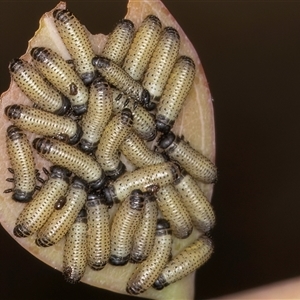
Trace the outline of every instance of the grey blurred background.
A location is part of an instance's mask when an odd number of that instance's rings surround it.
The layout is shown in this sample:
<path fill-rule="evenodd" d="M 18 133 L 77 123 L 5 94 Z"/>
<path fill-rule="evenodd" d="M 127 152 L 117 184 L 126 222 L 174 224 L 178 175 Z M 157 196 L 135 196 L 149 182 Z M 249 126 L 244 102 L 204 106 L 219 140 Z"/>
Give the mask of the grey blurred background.
<path fill-rule="evenodd" d="M 292 1 L 182 1 L 163 1 L 195 46 L 202 62 L 214 100 L 217 149 L 217 165 L 219 169 L 219 181 L 215 187 L 213 202 L 217 217 L 217 224 L 212 233 L 216 251 L 209 262 L 197 272 L 196 299 L 207 299 L 300 275 L 299 253 L 300 201 L 299 197 L 300 187 L 299 133 L 300 91 L 299 85 L 300 54 L 300 3 Z M 42 263 L 21 248 L 1 227 L 0 232 L 0 281 L 1 299 L 70 299 L 77 296 L 86 299 L 134 299 L 105 291 L 83 284 L 71 285 L 65 283 L 61 274 Z M 0 73 L 0 92 L 6 91 L 10 80 L 7 65 L 10 60 L 23 54 L 27 47 L 27 42 L 37 29 L 40 16 L 54 7 L 58 1 L 0 1 Z M 92 33 L 108 33 L 126 13 L 126 1 L 68 1 L 68 7 Z"/>

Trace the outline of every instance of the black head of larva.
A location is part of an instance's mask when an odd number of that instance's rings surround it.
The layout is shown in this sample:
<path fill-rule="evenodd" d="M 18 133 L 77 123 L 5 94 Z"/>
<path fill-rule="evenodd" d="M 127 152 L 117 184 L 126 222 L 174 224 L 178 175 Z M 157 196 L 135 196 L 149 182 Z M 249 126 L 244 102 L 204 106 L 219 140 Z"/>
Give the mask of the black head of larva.
<path fill-rule="evenodd" d="M 160 20 L 157 16 L 153 15 L 148 15 L 145 19 L 145 20 L 149 20 L 147 19 L 151 20 L 151 22 L 155 23 L 159 26 L 162 27 L 161 21 Z"/>
<path fill-rule="evenodd" d="M 120 201 L 116 196 L 115 191 L 113 186 L 109 186 L 105 188 L 104 187 L 103 192 L 104 196 L 106 200 L 106 204 L 110 207 L 112 207 L 114 203 L 119 203 Z"/>
<path fill-rule="evenodd" d="M 104 57 L 98 56 L 97 56 L 92 59 L 92 65 L 96 67 L 102 69 L 100 68 L 105 68 L 110 66 L 110 60 Z"/>
<path fill-rule="evenodd" d="M 132 111 L 128 108 L 124 108 L 121 113 L 121 120 L 123 124 L 127 124 L 128 122 L 132 122 L 133 118 L 133 116 Z"/>
<path fill-rule="evenodd" d="M 29 231 L 23 224 L 19 224 L 14 227 L 13 232 L 16 237 L 26 237 L 30 235 L 31 235 L 31 231 Z"/>
<path fill-rule="evenodd" d="M 57 9 L 53 11 L 53 15 L 54 19 L 55 19 L 63 23 L 68 22 L 73 16 L 73 15 L 69 10 L 65 9 Z"/>
<path fill-rule="evenodd" d="M 111 255 L 109 259 L 109 263 L 114 266 L 123 266 L 127 264 L 130 258 L 130 254 L 124 257 L 120 257 L 115 255 Z"/>
<path fill-rule="evenodd" d="M 81 139 L 79 143 L 79 146 L 80 150 L 81 150 L 86 153 L 93 153 L 97 148 L 98 142 L 94 143 L 92 143 L 90 142 L 85 139 Z"/>
<path fill-rule="evenodd" d="M 24 63 L 21 59 L 17 58 L 13 59 L 10 62 L 8 67 L 10 72 L 15 73 L 19 70 L 19 68 L 23 66 L 24 64 Z"/>
<path fill-rule="evenodd" d="M 66 113 L 70 111 L 71 107 L 71 104 L 69 99 L 63 95 L 61 95 L 62 103 L 61 107 L 53 113 L 61 116 L 66 114 Z"/>
<path fill-rule="evenodd" d="M 77 123 L 77 129 L 75 135 L 70 138 L 69 140 L 69 144 L 72 145 L 73 145 L 77 144 L 81 137 L 83 133 L 81 126 Z"/>
<path fill-rule="evenodd" d="M 84 104 L 78 105 L 74 105 L 72 108 L 72 110 L 75 116 L 79 116 L 83 114 L 87 111 L 87 105 L 86 103 Z"/>
<path fill-rule="evenodd" d="M 12 194 L 12 199 L 18 202 L 25 203 L 29 202 L 32 198 L 35 190 L 28 192 L 22 191 L 18 189 L 14 189 L 13 196 Z"/>
<path fill-rule="evenodd" d="M 153 285 L 153 289 L 154 288 L 157 290 L 161 290 L 168 285 L 168 284 L 165 279 L 161 274 L 155 281 Z"/>
<path fill-rule="evenodd" d="M 94 192 L 93 192 L 88 194 L 86 202 L 86 207 L 91 207 L 96 206 L 100 204 L 107 205 L 106 200 L 103 194 L 102 193 Z"/>
<path fill-rule="evenodd" d="M 103 171 L 99 179 L 96 180 L 89 183 L 88 187 L 89 189 L 89 191 L 96 191 L 100 189 L 106 184 L 107 180 L 106 176 L 105 175 Z"/>
<path fill-rule="evenodd" d="M 165 27 L 164 30 L 166 32 L 169 34 L 173 35 L 175 37 L 173 38 L 180 39 L 180 36 L 178 32 L 175 28 L 168 26 L 169 27 Z"/>
<path fill-rule="evenodd" d="M 144 201 L 145 199 L 141 190 L 137 189 L 132 191 L 129 200 L 130 198 L 130 207 L 135 210 L 142 210 L 144 206 Z"/>
<path fill-rule="evenodd" d="M 23 137 L 24 135 L 23 131 L 21 129 L 14 125 L 10 125 L 7 129 L 7 135 L 10 140 L 16 140 Z"/>
<path fill-rule="evenodd" d="M 5 115 L 10 119 L 19 119 L 22 111 L 22 109 L 19 105 L 13 104 L 15 105 L 10 105 L 5 108 Z"/>
<path fill-rule="evenodd" d="M 88 186 L 87 182 L 81 178 L 77 176 L 74 176 L 72 180 L 72 183 L 73 187 L 77 188 L 78 189 L 87 190 Z"/>
<path fill-rule="evenodd" d="M 121 23 L 124 27 L 125 25 L 129 30 L 134 28 L 134 24 L 131 20 L 127 19 L 123 19 L 120 21 L 120 25 Z"/>
<path fill-rule="evenodd" d="M 50 152 L 52 145 L 51 140 L 46 138 L 37 138 L 33 140 L 32 144 L 34 149 L 36 149 L 38 152 L 43 154 L 48 153 Z"/>
<path fill-rule="evenodd" d="M 116 169 L 115 170 L 107 171 L 105 172 L 106 176 L 107 176 L 111 179 L 115 180 L 116 179 L 126 172 L 126 167 L 122 161 L 120 161 Z"/>
<path fill-rule="evenodd" d="M 148 90 L 147 89 L 143 89 L 142 94 L 141 92 L 140 102 L 143 107 L 149 111 L 151 111 L 155 109 L 156 108 L 156 104 L 154 102 L 150 102 L 150 94 Z"/>
<path fill-rule="evenodd" d="M 159 144 L 158 142 L 159 147 L 163 149 L 167 149 L 174 141 L 176 136 L 175 135 L 173 132 L 170 132 L 167 134 L 162 135 L 160 139 L 159 140 Z"/>
<path fill-rule="evenodd" d="M 164 134 L 168 133 L 171 129 L 174 123 L 169 120 L 164 116 L 162 115 L 158 115 L 156 118 L 156 129 L 160 132 L 164 133 Z"/>
<path fill-rule="evenodd" d="M 170 234 L 172 233 L 171 229 L 170 224 L 166 219 L 159 218 L 158 220 L 157 218 L 156 231 L 156 235 L 159 236 L 163 235 Z"/>
<path fill-rule="evenodd" d="M 87 72 L 82 74 L 81 73 L 80 77 L 83 82 L 86 86 L 89 86 L 93 81 L 96 76 L 96 72 Z"/>
<path fill-rule="evenodd" d="M 51 171 L 50 177 L 53 178 L 59 178 L 67 182 L 69 182 L 69 177 L 71 176 L 72 172 L 65 168 L 60 166 L 54 165 L 50 167 L 50 173 Z"/>
<path fill-rule="evenodd" d="M 49 51 L 44 47 L 34 47 L 30 52 L 30 53 L 33 58 L 34 59 L 40 62 L 44 62 L 48 58 L 49 54 Z"/>

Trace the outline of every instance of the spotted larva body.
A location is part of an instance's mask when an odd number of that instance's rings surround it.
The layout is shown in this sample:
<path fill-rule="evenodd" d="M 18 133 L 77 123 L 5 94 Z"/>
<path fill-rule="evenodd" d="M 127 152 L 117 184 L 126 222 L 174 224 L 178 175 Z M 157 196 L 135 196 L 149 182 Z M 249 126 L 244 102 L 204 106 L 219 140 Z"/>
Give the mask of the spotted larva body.
<path fill-rule="evenodd" d="M 164 219 L 158 219 L 156 229 L 156 233 L 155 242 L 152 250 L 150 254 L 147 259 L 138 266 L 131 276 L 127 284 L 126 291 L 130 294 L 136 295 L 142 293 L 149 288 L 150 288 L 164 268 L 170 258 L 172 245 L 172 237 L 169 223 Z"/>
<path fill-rule="evenodd" d="M 6 107 L 5 112 L 6 116 L 17 126 L 24 130 L 26 130 L 37 134 L 46 136 L 55 137 L 59 139 L 64 140 L 70 144 L 76 144 L 80 138 L 82 133 L 82 129 L 75 121 L 68 117 L 63 116 L 59 116 L 49 112 L 44 111 L 40 109 L 24 105 L 19 105 L 15 104 Z"/>
<path fill-rule="evenodd" d="M 72 174 L 67 169 L 57 166 L 51 166 L 50 171 L 49 179 L 43 185 L 41 189 L 35 196 L 32 201 L 27 204 L 22 211 L 18 217 L 16 223 L 14 230 L 14 235 L 18 237 L 26 237 L 35 233 L 43 226 L 55 208 L 56 202 L 66 194 L 69 184 L 69 176 Z"/>
<path fill-rule="evenodd" d="M 172 70 L 162 94 L 157 109 L 156 120 L 157 130 L 164 132 L 169 132 L 179 114 L 180 111 L 193 83 L 195 75 L 195 65 L 193 61 L 190 57 L 184 56 L 180 56 L 177 60 Z"/>
<path fill-rule="evenodd" d="M 30 52 L 33 59 L 33 63 L 37 68 L 47 79 L 50 82 L 64 95 L 71 101 L 73 112 L 78 115 L 82 114 L 86 111 L 89 94 L 88 89 L 84 84 L 80 78 L 72 68 L 62 57 L 52 50 L 48 48 L 42 47 L 34 47 Z"/>
<path fill-rule="evenodd" d="M 107 200 L 108 204 L 112 205 L 113 203 L 117 203 L 124 200 L 129 195 L 131 191 L 135 189 L 139 189 L 143 192 L 150 191 L 155 191 L 160 187 L 171 183 L 178 178 L 179 172 L 180 174 L 179 167 L 175 162 L 164 162 L 156 165 L 146 166 L 142 168 L 135 170 L 131 172 L 127 172 L 106 187 L 103 191 Z"/>
<path fill-rule="evenodd" d="M 149 255 L 153 247 L 155 239 L 156 223 L 157 222 L 158 210 L 156 199 L 153 193 L 144 193 L 145 202 L 143 215 L 140 224 L 137 229 L 134 235 L 133 239 L 133 243 L 131 251 L 130 260 L 131 263 L 140 263 L 146 259 Z"/>
<path fill-rule="evenodd" d="M 126 19 L 122 19 L 122 20 L 118 22 L 116 26 L 110 34 L 102 52 L 101 51 L 101 56 L 109 59 L 119 65 L 123 62 L 124 58 L 125 57 L 132 42 L 135 30 L 134 25 L 130 20 Z"/>
<path fill-rule="evenodd" d="M 193 272 L 198 268 L 202 266 L 210 257 L 213 251 L 213 246 L 211 240 L 205 236 L 201 236 L 203 237 L 198 238 L 195 242 L 188 246 L 168 263 L 154 283 L 153 287 L 159 290 L 163 289 L 166 286 L 179 280 Z"/>
<path fill-rule="evenodd" d="M 51 215 L 47 221 L 40 230 L 37 235 L 36 244 L 39 246 L 47 247 L 51 246 L 55 244 L 64 237 L 71 227 L 75 220 L 78 214 L 83 207 L 85 203 L 87 197 L 86 188 L 86 184 L 83 180 L 78 177 L 74 177 L 72 182 L 64 198 L 65 200 L 63 205 L 53 211 Z"/>
<path fill-rule="evenodd" d="M 105 176 L 99 163 L 90 156 L 82 152 L 78 149 L 64 143 L 60 141 L 46 138 L 36 138 L 33 142 L 33 146 L 41 156 L 50 161 L 54 164 L 62 166 L 68 169 L 75 174 L 80 177 L 88 183 L 90 189 L 95 190 L 99 189 L 105 182 Z"/>
<path fill-rule="evenodd" d="M 87 241 L 87 246 L 88 250 L 87 255 L 87 262 L 90 267 L 94 270 L 99 270 L 103 269 L 107 262 L 110 256 L 110 239 L 109 216 L 108 207 L 105 202 L 104 198 L 97 193 L 89 194 L 85 206 L 87 213 L 88 230 Z"/>
<path fill-rule="evenodd" d="M 178 238 L 181 239 L 187 238 L 191 233 L 193 229 L 193 225 L 192 220 L 186 208 L 182 202 L 182 200 L 179 194 L 172 185 L 167 185 L 160 188 L 157 192 L 157 203 L 160 210 L 162 214 L 170 223 L 173 235 Z"/>
<path fill-rule="evenodd" d="M 176 29 L 172 27 L 165 27 L 162 32 L 160 38 L 156 47 L 152 55 L 148 66 L 143 80 L 142 85 L 150 93 L 151 99 L 159 98 L 161 96 L 169 76 L 177 58 L 179 51 L 180 41 L 180 37 Z"/>
<path fill-rule="evenodd" d="M 95 69 L 91 62 L 95 54 L 94 53 L 85 28 L 75 16 L 71 12 L 66 9 L 58 9 L 53 11 L 54 22 L 59 33 L 74 62 L 75 67 L 76 71 L 79 75 L 84 84 L 89 85 L 93 80 L 95 76 Z"/>
<path fill-rule="evenodd" d="M 132 246 L 133 241 L 133 237 L 137 229 L 140 224 L 143 214 L 144 210 L 144 198 L 143 193 L 139 190 L 133 190 L 129 196 L 122 203 L 115 214 L 111 228 L 111 252 L 109 260 L 110 264 L 120 266 L 127 264 L 130 258 L 130 254 Z"/>
<path fill-rule="evenodd" d="M 172 132 L 170 132 L 166 135 L 164 135 L 160 138 L 159 145 L 162 149 L 164 149 L 168 156 L 175 160 L 179 162 L 182 167 L 195 178 L 205 183 L 215 183 L 217 179 L 217 169 L 215 165 L 206 157 L 202 154 L 196 150 L 181 138 L 177 136 Z"/>
<path fill-rule="evenodd" d="M 95 154 L 97 160 L 100 164 L 102 168 L 105 172 L 108 177 L 114 178 L 118 177 L 126 171 L 125 165 L 121 161 L 119 157 L 118 150 L 120 145 L 126 137 L 130 132 L 132 128 L 132 121 L 133 117 L 130 109 L 125 108 L 118 114 L 112 118 L 105 128 L 103 132 Z"/>
<path fill-rule="evenodd" d="M 136 133 L 132 131 L 128 135 L 125 139 L 120 146 L 120 149 L 127 159 L 137 167 L 141 168 L 141 167 L 163 163 L 165 160 L 162 154 L 158 152 L 155 152 L 151 150 L 147 147 L 145 143 L 142 139 L 138 137 Z"/>
<path fill-rule="evenodd" d="M 64 115 L 70 108 L 70 101 L 64 96 L 51 86 L 39 72 L 30 64 L 26 61 L 18 58 L 12 60 L 9 64 L 9 70 L 12 77 L 24 94 L 34 103 L 40 108 L 46 111 L 59 115 Z"/>
<path fill-rule="evenodd" d="M 62 272 L 64 277 L 67 282 L 74 284 L 80 281 L 85 271 L 87 263 L 87 219 L 86 212 L 83 208 L 79 213 L 74 222 L 69 230 L 66 235 L 66 239 L 63 251 L 63 268 Z"/>
<path fill-rule="evenodd" d="M 13 192 L 12 199 L 19 202 L 29 202 L 32 198 L 35 190 L 36 184 L 36 178 L 35 165 L 32 151 L 29 140 L 24 132 L 15 125 L 10 125 L 7 129 L 6 143 L 7 151 L 13 171 L 13 176 L 14 188 L 6 190 L 5 192 Z"/>
<path fill-rule="evenodd" d="M 107 82 L 102 79 L 98 77 L 92 83 L 90 89 L 90 94 L 87 113 L 83 116 L 81 123 L 83 134 L 80 141 L 79 145 L 82 151 L 90 153 L 96 149 L 100 139 L 101 135 L 105 128 L 111 116 L 112 110 L 112 94 L 109 86 Z"/>
<path fill-rule="evenodd" d="M 135 35 L 124 61 L 122 68 L 135 80 L 141 80 L 144 73 L 150 60 L 152 54 L 158 42 L 162 28 L 162 25 L 160 21 L 155 15 L 150 15 L 145 18 L 135 34 Z"/>
<path fill-rule="evenodd" d="M 194 179 L 187 173 L 183 170 L 181 175 L 174 183 L 175 188 L 181 196 L 182 202 L 191 216 L 192 221 L 195 228 L 202 232 L 206 232 L 210 231 L 213 227 L 215 223 L 215 215 L 212 207 L 210 203 L 206 198 Z"/>

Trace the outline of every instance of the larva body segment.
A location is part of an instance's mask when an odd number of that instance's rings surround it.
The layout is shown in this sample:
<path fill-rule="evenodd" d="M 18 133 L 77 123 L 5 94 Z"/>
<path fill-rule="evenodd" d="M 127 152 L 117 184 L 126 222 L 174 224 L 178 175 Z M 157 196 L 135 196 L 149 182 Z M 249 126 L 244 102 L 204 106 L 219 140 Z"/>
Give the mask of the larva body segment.
<path fill-rule="evenodd" d="M 74 284 L 80 281 L 85 272 L 87 261 L 87 220 L 86 211 L 82 208 L 66 235 L 66 239 L 63 252 L 63 268 L 62 272 L 64 277 L 67 282 Z"/>
<path fill-rule="evenodd" d="M 111 228 L 111 252 L 109 260 L 110 264 L 120 266 L 126 265 L 130 258 L 130 254 L 132 246 L 133 241 L 133 237 L 137 229 L 140 224 L 143 214 L 144 210 L 144 198 L 143 193 L 139 190 L 133 190 L 130 195 L 122 203 L 115 214 Z"/>
<path fill-rule="evenodd" d="M 55 52 L 49 48 L 41 47 L 34 47 L 30 52 L 33 59 L 33 63 L 37 68 L 47 79 L 50 82 L 64 95 L 71 101 L 73 112 L 77 115 L 81 115 L 86 111 L 89 94 L 88 89 L 84 84 L 80 78 L 68 63 L 59 55 Z"/>
<path fill-rule="evenodd" d="M 82 151 L 90 153 L 96 149 L 100 139 L 101 135 L 105 128 L 111 116 L 112 108 L 112 95 L 109 84 L 98 76 L 92 83 L 90 89 L 90 94 L 87 113 L 83 116 L 81 123 L 83 134 L 80 141 L 79 145 Z"/>
<path fill-rule="evenodd" d="M 87 262 L 90 267 L 94 270 L 99 270 L 103 269 L 107 262 L 110 256 L 110 239 L 109 216 L 108 207 L 105 202 L 103 197 L 97 193 L 88 194 L 88 197 L 85 206 L 87 213 L 88 230 L 87 239 Z"/>
<path fill-rule="evenodd" d="M 186 238 L 192 233 L 193 227 L 192 220 L 186 208 L 183 203 L 181 198 L 179 194 L 171 184 L 161 187 L 157 192 L 157 203 L 160 210 L 165 219 L 169 221 L 172 231 L 175 237 L 182 239 Z"/>
<path fill-rule="evenodd" d="M 209 159 L 193 148 L 186 142 L 182 138 L 175 136 L 173 132 L 169 132 L 168 134 L 164 135 L 160 138 L 159 145 L 162 149 L 164 149 L 168 156 L 175 160 L 179 162 L 182 167 L 189 173 L 197 179 L 205 183 L 215 183 L 217 179 L 217 168 Z"/>
<path fill-rule="evenodd" d="M 33 146 L 41 156 L 50 161 L 54 164 L 62 166 L 68 169 L 75 174 L 80 177 L 87 182 L 91 190 L 96 190 L 103 186 L 105 182 L 105 176 L 103 171 L 99 163 L 90 156 L 82 152 L 78 149 L 64 143 L 60 141 L 55 140 L 46 138 L 36 138 L 33 142 Z"/>
<path fill-rule="evenodd" d="M 10 125 L 7 129 L 6 143 L 7 151 L 11 164 L 13 171 L 13 176 L 14 188 L 6 190 L 5 192 L 13 192 L 12 199 L 19 202 L 29 202 L 32 198 L 35 190 L 36 184 L 36 176 L 35 165 L 32 150 L 28 139 L 25 133 L 15 125 Z"/>
<path fill-rule="evenodd" d="M 69 183 L 69 176 L 72 174 L 67 169 L 57 166 L 51 166 L 50 168 L 51 174 L 50 172 L 49 178 L 42 187 L 40 191 L 36 194 L 32 201 L 26 205 L 18 217 L 16 223 L 14 230 L 14 235 L 18 237 L 26 237 L 35 233 L 43 226 L 55 208 L 56 202 L 65 195 L 68 189 Z"/>
<path fill-rule="evenodd" d="M 206 198 L 194 179 L 187 173 L 183 170 L 181 175 L 174 183 L 175 188 L 181 196 L 183 203 L 190 215 L 195 228 L 204 233 L 210 231 L 213 227 L 215 223 L 215 215 L 212 207 L 210 203 Z"/>
<path fill-rule="evenodd" d="M 150 60 L 152 54 L 158 42 L 162 28 L 162 25 L 160 21 L 155 15 L 150 15 L 145 18 L 135 34 L 135 35 L 124 61 L 122 68 L 135 80 L 141 80 Z"/>
<path fill-rule="evenodd" d="M 9 64 L 9 70 L 12 77 L 24 94 L 34 103 L 40 108 L 46 111 L 59 115 L 63 115 L 69 111 L 71 105 L 69 99 L 64 96 L 60 93 L 48 82 L 45 79 L 33 66 L 26 61 L 18 58 L 12 60 Z"/>
<path fill-rule="evenodd" d="M 86 190 L 87 186 L 83 180 L 78 177 L 74 177 L 72 182 L 66 194 L 64 204 L 57 209 L 54 210 L 48 220 L 40 230 L 37 235 L 36 243 L 38 246 L 47 247 L 51 246 L 57 243 L 60 239 L 64 237 L 71 227 L 80 211 L 83 207 L 85 203 L 87 196 Z"/>
<path fill-rule="evenodd" d="M 113 31 L 109 34 L 108 39 L 100 56 L 102 56 L 111 60 L 115 63 L 119 65 L 123 62 L 124 58 L 125 57 L 132 42 L 133 37 L 135 29 L 134 30 L 134 25 L 131 20 L 125 19 L 121 19 L 123 20 L 119 21 Z"/>
<path fill-rule="evenodd" d="M 155 242 L 152 250 L 150 254 L 146 260 L 139 265 L 137 267 L 131 276 L 127 284 L 126 291 L 130 294 L 136 295 L 142 293 L 150 287 L 151 287 L 159 275 L 162 271 L 169 260 L 171 255 L 172 241 L 170 226 L 168 222 L 164 219 L 158 219 L 156 229 L 156 233 Z"/>
<path fill-rule="evenodd" d="M 152 250 L 154 244 L 158 209 L 157 205 L 156 198 L 153 193 L 144 193 L 145 202 L 143 215 L 140 223 L 134 235 L 133 240 L 133 245 L 131 250 L 130 261 L 132 263 L 140 263 L 146 259 L 149 255 Z"/>
<path fill-rule="evenodd" d="M 210 258 L 213 251 L 213 246 L 211 240 L 205 236 L 201 236 L 203 237 L 198 238 L 195 242 L 188 246 L 168 263 L 154 283 L 153 287 L 159 290 L 163 289 L 164 287 L 181 279 L 189 274 L 193 272 L 200 267 Z"/>
<path fill-rule="evenodd" d="M 71 12 L 66 9 L 58 9 L 53 11 L 54 22 L 59 33 L 74 62 L 75 67 L 76 71 L 81 79 L 85 85 L 89 85 L 93 80 L 95 76 L 95 69 L 91 63 L 94 53 L 85 28 L 75 16 Z"/>
<path fill-rule="evenodd" d="M 70 144 L 76 144 L 80 138 L 82 134 L 82 129 L 75 121 L 68 117 L 55 115 L 55 114 L 32 107 L 21 105 L 14 104 L 6 107 L 5 112 L 6 116 L 17 126 L 24 130 L 26 130 L 40 135 L 52 137 L 56 137 L 58 139 L 64 140 Z"/>
<path fill-rule="evenodd" d="M 158 130 L 164 132 L 169 132 L 175 121 L 178 116 L 182 106 L 189 92 L 194 80 L 195 74 L 195 65 L 193 61 L 190 57 L 184 56 L 180 56 L 177 60 L 174 66 L 168 79 L 159 102 L 157 109 L 156 121 L 156 125 Z"/>

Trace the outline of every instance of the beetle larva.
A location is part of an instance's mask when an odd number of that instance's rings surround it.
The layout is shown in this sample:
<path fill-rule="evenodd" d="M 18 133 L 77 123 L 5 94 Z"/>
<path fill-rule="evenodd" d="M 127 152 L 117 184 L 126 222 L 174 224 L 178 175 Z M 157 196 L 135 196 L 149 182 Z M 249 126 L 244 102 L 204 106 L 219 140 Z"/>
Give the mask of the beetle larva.
<path fill-rule="evenodd" d="M 78 149 L 64 143 L 60 141 L 46 138 L 36 138 L 33 142 L 33 146 L 41 156 L 50 161 L 54 164 L 62 166 L 68 169 L 75 174 L 80 177 L 88 183 L 91 190 L 96 190 L 103 186 L 105 182 L 105 175 L 101 168 L 100 164 L 90 156 L 82 152 Z"/>
<path fill-rule="evenodd" d="M 158 42 L 162 28 L 162 25 L 160 21 L 155 15 L 150 15 L 145 18 L 135 34 L 134 38 L 126 56 L 122 68 L 135 80 L 141 80 L 144 73 L 150 60 L 152 54 Z"/>
<path fill-rule="evenodd" d="M 160 138 L 159 145 L 171 158 L 179 162 L 182 167 L 189 173 L 197 179 L 205 183 L 215 183 L 217 179 L 217 169 L 215 165 L 206 157 L 199 152 L 194 149 L 186 142 L 181 138 L 177 136 L 172 132 L 167 133 L 169 134 L 164 135 Z"/>
<path fill-rule="evenodd" d="M 63 115 L 69 111 L 71 105 L 69 99 L 64 96 L 54 89 L 36 69 L 30 64 L 26 61 L 18 58 L 12 60 L 9 64 L 9 70 L 12 77 L 24 94 L 33 102 L 40 108 L 46 111 L 59 115 Z"/>
<path fill-rule="evenodd" d="M 36 194 L 32 201 L 27 204 L 22 211 L 18 217 L 16 223 L 14 230 L 14 235 L 18 237 L 26 237 L 33 234 L 39 230 L 44 224 L 50 216 L 54 209 L 55 204 L 57 200 L 63 197 L 67 191 L 69 184 L 69 179 L 71 172 L 66 169 L 59 166 L 51 166 L 50 169 L 51 173 L 49 174 L 49 178 L 42 187 L 40 191 Z"/>
<path fill-rule="evenodd" d="M 150 191 L 154 191 L 161 186 L 172 183 L 173 181 L 177 179 L 180 174 L 180 170 L 178 164 L 175 162 L 164 162 L 156 165 L 146 166 L 142 168 L 135 170 L 131 172 L 127 172 L 103 189 L 108 205 L 113 205 L 113 203 L 117 203 L 124 200 L 130 193 L 133 189 L 139 189 L 143 192 Z"/>
<path fill-rule="evenodd" d="M 130 261 L 132 263 L 140 263 L 146 259 L 149 255 L 153 247 L 155 238 L 156 225 L 158 212 L 156 198 L 153 193 L 144 193 L 145 202 L 143 215 L 140 224 L 137 229 L 134 235 L 133 240 L 133 245 L 131 250 Z"/>
<path fill-rule="evenodd" d="M 133 241 L 133 237 L 137 229 L 140 224 L 143 214 L 144 210 L 144 198 L 143 193 L 139 190 L 133 190 L 129 196 L 122 203 L 118 209 L 114 217 L 111 228 L 111 252 L 109 260 L 110 264 L 118 266 L 122 266 L 126 264 L 129 260 Z"/>
<path fill-rule="evenodd" d="M 105 202 L 105 199 L 97 193 L 89 194 L 85 205 L 87 213 L 88 230 L 87 241 L 88 252 L 87 253 L 87 262 L 90 267 L 94 270 L 99 270 L 103 269 L 107 262 L 110 256 L 110 239 L 109 216 L 108 207 Z"/>
<path fill-rule="evenodd" d="M 164 219 L 158 219 L 156 229 L 156 233 L 155 242 L 152 250 L 150 254 L 147 259 L 138 266 L 131 276 L 127 284 L 126 291 L 130 294 L 136 295 L 141 293 L 148 289 L 155 281 L 169 260 L 171 253 L 172 242 L 172 238 L 170 226 L 168 222 Z"/>
<path fill-rule="evenodd" d="M 109 34 L 108 39 L 100 55 L 111 60 L 117 64 L 120 65 L 123 61 L 127 53 L 132 41 L 134 34 L 134 25 L 131 20 L 125 19 L 121 19 L 116 26 L 113 31 Z"/>
<path fill-rule="evenodd" d="M 132 121 L 133 117 L 130 109 L 124 108 L 122 112 L 113 117 L 104 130 L 97 148 L 95 155 L 97 160 L 100 164 L 106 175 L 112 178 L 116 178 L 122 174 L 126 171 L 126 167 L 121 161 L 117 152 L 120 145 L 126 137 L 130 132 L 132 127 Z"/>
<path fill-rule="evenodd" d="M 88 153 L 92 152 L 96 149 L 100 139 L 102 133 L 111 116 L 112 108 L 112 95 L 109 84 L 99 77 L 92 82 L 90 89 L 90 94 L 87 113 L 83 117 L 81 123 L 83 134 L 80 141 L 79 145 L 81 150 Z"/>
<path fill-rule="evenodd" d="M 75 68 L 81 79 L 85 85 L 89 85 L 93 80 L 95 76 L 95 69 L 91 63 L 94 53 L 86 31 L 84 27 L 80 22 L 71 12 L 66 9 L 58 9 L 53 12 L 54 21 L 57 29 L 67 49 L 71 56 L 74 61 Z"/>
<path fill-rule="evenodd" d="M 64 277 L 66 281 L 72 284 L 79 282 L 83 275 L 85 271 L 87 262 L 87 215 L 85 209 L 81 209 L 74 222 L 69 230 L 66 235 L 66 239 L 63 252 L 63 268 L 62 272 Z"/>
<path fill-rule="evenodd" d="M 64 203 L 56 207 L 47 221 L 40 230 L 37 235 L 36 244 L 39 246 L 48 247 L 53 245 L 63 238 L 71 227 L 75 220 L 78 214 L 83 207 L 85 203 L 87 196 L 86 190 L 87 186 L 85 182 L 81 179 L 79 177 L 75 176 L 72 181 L 71 185 L 70 185 L 66 195 L 62 197 L 63 201 L 57 200 Z"/>
<path fill-rule="evenodd" d="M 82 134 L 82 129 L 75 121 L 68 117 L 63 116 L 59 116 L 36 108 L 23 105 L 14 104 L 6 107 L 5 112 L 6 116 L 17 126 L 25 130 L 35 133 L 39 135 L 49 136 L 64 140 L 70 144 L 76 144 L 80 138 Z"/>
<path fill-rule="evenodd" d="M 137 167 L 143 167 L 149 165 L 153 165 L 161 163 L 165 161 L 165 160 L 162 154 L 158 152 L 155 152 L 151 150 L 146 146 L 145 142 L 138 137 L 136 133 L 132 131 L 128 135 L 120 146 L 120 149 L 127 159 Z"/>
<path fill-rule="evenodd" d="M 182 173 L 177 180 L 174 181 L 175 188 L 181 196 L 182 202 L 191 216 L 192 221 L 195 228 L 202 232 L 206 232 L 210 231 L 213 227 L 215 223 L 215 215 L 212 207 L 210 203 L 206 198 L 194 179 L 184 170 L 182 170 Z"/>
<path fill-rule="evenodd" d="M 7 129 L 6 143 L 8 156 L 9 156 L 13 172 L 13 176 L 14 188 L 5 190 L 5 193 L 13 192 L 12 199 L 19 202 L 28 202 L 31 200 L 35 190 L 36 184 L 36 176 L 35 165 L 32 150 L 28 139 L 25 133 L 20 129 L 16 126 L 10 125 Z"/>
<path fill-rule="evenodd" d="M 149 92 L 143 88 L 141 84 L 133 79 L 119 66 L 112 61 L 104 57 L 97 56 L 92 59 L 93 64 L 100 73 L 110 84 L 115 86 L 118 89 L 131 97 L 132 97 L 148 110 L 152 109 L 152 107 L 149 107 Z"/>
<path fill-rule="evenodd" d="M 173 233 L 176 238 L 182 239 L 187 238 L 191 233 L 193 229 L 193 226 L 191 218 L 187 210 L 184 205 L 180 196 L 173 186 L 174 185 L 167 185 L 160 188 L 157 192 L 157 203 L 160 210 L 162 214 L 170 223 L 171 228 Z"/>
<path fill-rule="evenodd" d="M 181 109 L 182 105 L 188 94 L 193 83 L 195 75 L 195 65 L 193 61 L 190 57 L 184 56 L 180 56 L 177 60 L 174 66 L 168 79 L 159 102 L 157 109 L 156 120 L 156 125 L 158 130 L 165 133 L 169 132 L 175 121 Z"/>
<path fill-rule="evenodd" d="M 151 96 L 151 100 L 158 98 L 162 95 L 163 90 L 176 60 L 179 52 L 180 41 L 180 37 L 176 29 L 172 27 L 165 27 L 162 32 L 158 43 L 152 55 L 144 77 L 142 85 L 145 89 L 147 89 Z"/>
<path fill-rule="evenodd" d="M 193 272 L 198 268 L 202 266 L 210 257 L 213 251 L 213 246 L 211 240 L 205 236 L 202 236 L 193 243 L 187 247 L 169 262 L 158 277 L 153 285 L 154 288 L 160 290 L 172 283 L 183 278 L 184 277 Z"/>
<path fill-rule="evenodd" d="M 73 112 L 77 115 L 81 115 L 86 111 L 89 94 L 88 93 L 88 88 L 84 84 L 80 78 L 72 68 L 62 57 L 52 50 L 48 48 L 42 47 L 34 47 L 30 52 L 33 59 L 34 64 L 38 69 L 47 79 L 50 82 L 63 94 L 71 101 Z"/>

